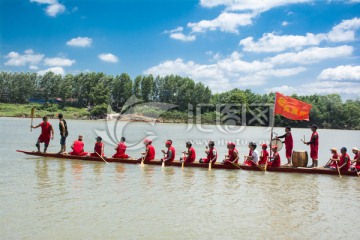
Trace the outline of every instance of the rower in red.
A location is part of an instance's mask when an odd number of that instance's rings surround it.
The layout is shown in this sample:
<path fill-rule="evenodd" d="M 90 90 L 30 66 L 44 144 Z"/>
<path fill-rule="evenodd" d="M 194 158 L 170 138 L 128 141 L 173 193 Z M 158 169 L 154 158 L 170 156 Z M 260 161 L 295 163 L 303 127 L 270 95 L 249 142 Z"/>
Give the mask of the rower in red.
<path fill-rule="evenodd" d="M 354 147 L 352 150 L 352 151 L 355 155 L 354 154 L 354 158 L 352 162 L 352 163 L 356 163 L 355 164 L 352 168 L 354 170 L 360 171 L 360 150 L 359 152 L 358 148 Z"/>
<path fill-rule="evenodd" d="M 328 162 L 324 167 L 324 168 L 328 168 L 335 169 L 337 168 L 337 166 L 336 162 L 339 161 L 339 155 L 336 148 L 334 148 L 334 147 L 330 149 L 331 153 L 332 153 L 332 155 Z"/>
<path fill-rule="evenodd" d="M 341 173 L 342 172 L 346 172 L 350 169 L 351 161 L 349 155 L 347 153 L 347 149 L 344 147 L 341 148 L 341 153 L 338 167 Z"/>
<path fill-rule="evenodd" d="M 102 139 L 99 135 L 96 139 L 96 142 L 94 148 L 94 152 L 89 155 L 93 157 L 105 156 L 104 151 L 104 145 L 102 141 Z"/>
<path fill-rule="evenodd" d="M 271 150 L 273 151 L 273 157 L 271 157 L 272 161 L 271 160 L 268 164 L 269 167 L 280 167 L 281 163 L 281 159 L 278 151 L 277 150 L 277 146 L 275 145 L 276 146 L 272 146 Z"/>
<path fill-rule="evenodd" d="M 215 144 L 214 141 L 209 141 L 208 146 L 206 146 L 206 148 L 205 152 L 207 155 L 207 157 L 205 158 L 200 158 L 199 162 L 202 163 L 208 163 L 210 162 L 215 163 L 217 159 L 217 151 L 214 147 Z"/>
<path fill-rule="evenodd" d="M 268 148 L 267 144 L 262 144 L 261 147 L 262 145 L 262 149 L 259 160 L 259 164 L 267 164 L 269 155 L 269 152 L 267 150 L 267 146 Z"/>
<path fill-rule="evenodd" d="M 258 157 L 259 155 L 256 149 L 257 146 L 256 143 L 252 142 L 250 142 L 248 146 L 249 148 L 249 152 L 248 156 L 244 156 L 245 159 L 244 164 L 245 165 L 252 166 L 256 166 L 258 163 L 259 157 Z"/>
<path fill-rule="evenodd" d="M 144 163 L 151 161 L 155 159 L 155 149 L 153 145 L 152 146 L 152 141 L 149 139 L 144 139 L 143 142 L 146 148 L 145 152 L 140 153 L 143 155 L 142 158 L 138 159 L 140 161 L 144 160 Z"/>
<path fill-rule="evenodd" d="M 89 153 L 84 151 L 84 147 L 83 136 L 81 135 L 79 135 L 77 140 L 74 141 L 71 147 L 73 151 L 68 154 L 72 155 L 83 156 L 89 155 L 87 154 Z"/>
<path fill-rule="evenodd" d="M 121 139 L 118 145 L 115 149 L 117 152 L 111 157 L 116 158 L 129 158 L 129 156 L 125 153 L 127 148 L 126 144 L 125 143 L 125 137 L 121 137 Z"/>
<path fill-rule="evenodd" d="M 45 115 L 43 118 L 43 122 L 36 126 L 31 126 L 31 128 L 36 128 L 41 127 L 41 133 L 37 141 L 36 146 L 38 150 L 39 153 L 40 151 L 40 143 L 44 143 L 44 152 L 45 154 L 49 145 L 50 139 L 54 139 L 54 131 L 52 126 L 48 121 L 48 119 Z"/>
<path fill-rule="evenodd" d="M 183 152 L 184 156 L 185 157 L 180 159 L 180 160 L 185 162 L 186 163 L 192 163 L 194 162 L 196 158 L 196 154 L 195 150 L 192 146 L 192 143 L 189 141 L 186 142 L 186 148 L 188 149 L 187 153 L 186 151 Z"/>
<path fill-rule="evenodd" d="M 285 129 L 285 134 L 281 136 L 278 136 L 276 139 L 284 138 L 284 142 L 283 142 L 285 145 L 286 155 L 286 159 L 287 157 L 288 163 L 284 165 L 286 166 L 291 166 L 291 157 L 293 149 L 293 138 L 291 132 L 291 127 L 289 126 L 288 125 Z"/>
<path fill-rule="evenodd" d="M 173 162 L 175 158 L 175 153 L 176 155 L 175 149 L 172 145 L 172 141 L 171 140 L 167 140 L 165 143 L 165 147 L 167 148 L 166 152 L 165 150 L 161 150 L 164 155 L 164 156 L 161 160 L 161 161 L 166 162 Z"/>
<path fill-rule="evenodd" d="M 235 147 L 235 143 L 231 142 L 230 141 L 227 145 L 228 150 L 228 154 L 226 155 L 224 160 L 223 163 L 224 165 L 228 165 L 234 163 L 236 163 L 237 165 L 239 157 L 237 149 Z"/>

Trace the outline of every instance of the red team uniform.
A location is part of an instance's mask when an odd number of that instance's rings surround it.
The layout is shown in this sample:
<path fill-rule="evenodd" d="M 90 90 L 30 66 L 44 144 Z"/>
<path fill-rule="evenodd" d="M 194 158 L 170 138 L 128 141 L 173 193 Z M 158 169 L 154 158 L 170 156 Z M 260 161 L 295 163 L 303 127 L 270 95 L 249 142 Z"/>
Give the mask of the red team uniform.
<path fill-rule="evenodd" d="M 310 157 L 313 159 L 318 159 L 318 151 L 319 141 L 319 137 L 317 132 L 313 132 L 311 137 L 310 150 Z M 315 138 L 313 137 L 318 136 Z"/>
<path fill-rule="evenodd" d="M 268 151 L 265 149 L 266 150 L 262 150 L 262 153 L 259 159 L 259 164 L 266 164 L 267 162 L 267 158 L 268 160 L 269 155 Z"/>
<path fill-rule="evenodd" d="M 189 154 L 186 158 L 185 156 L 184 162 L 191 163 L 193 163 L 195 161 L 196 157 L 196 153 L 194 148 L 192 147 L 190 147 L 189 150 Z"/>
<path fill-rule="evenodd" d="M 73 151 L 68 154 L 73 155 L 84 156 L 88 154 L 87 152 L 84 152 L 84 143 L 82 141 L 78 140 L 76 140 L 75 142 L 74 140 L 73 147 Z"/>
<path fill-rule="evenodd" d="M 41 124 L 40 122 L 41 132 L 41 133 L 38 139 L 39 143 L 43 143 L 48 146 L 51 138 L 51 133 L 52 125 L 48 122 L 42 122 Z"/>
<path fill-rule="evenodd" d="M 102 149 L 104 145 L 102 142 L 98 143 L 99 142 L 96 142 L 94 148 L 94 153 L 91 153 L 90 156 L 98 157 L 100 154 L 100 156 L 104 156 L 105 154 L 103 153 L 101 154 Z"/>
<path fill-rule="evenodd" d="M 125 143 L 121 142 L 118 144 L 117 151 L 113 156 L 113 158 L 128 158 L 130 157 L 126 154 L 125 154 L 127 147 Z"/>

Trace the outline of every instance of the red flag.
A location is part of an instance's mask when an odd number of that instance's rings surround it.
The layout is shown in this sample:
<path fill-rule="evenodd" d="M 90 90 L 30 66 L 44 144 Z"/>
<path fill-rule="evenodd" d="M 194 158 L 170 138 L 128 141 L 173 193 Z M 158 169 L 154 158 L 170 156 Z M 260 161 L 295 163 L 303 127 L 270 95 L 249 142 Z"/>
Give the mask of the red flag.
<path fill-rule="evenodd" d="M 312 105 L 298 100 L 281 94 L 277 92 L 276 93 L 275 114 L 279 114 L 289 119 L 294 120 L 304 120 L 309 121 L 309 115 Z"/>

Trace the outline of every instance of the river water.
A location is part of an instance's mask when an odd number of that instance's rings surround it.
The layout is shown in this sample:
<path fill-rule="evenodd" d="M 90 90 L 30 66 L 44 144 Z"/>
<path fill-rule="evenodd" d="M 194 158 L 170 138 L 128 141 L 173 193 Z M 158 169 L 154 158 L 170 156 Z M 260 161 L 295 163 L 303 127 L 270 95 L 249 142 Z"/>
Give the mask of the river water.
<path fill-rule="evenodd" d="M 29 130 L 29 119 L 7 118 L 0 118 L 1 145 L 0 152 L 1 159 L 0 200 L 1 207 L 0 234 L 1 239 L 359 239 L 356 229 L 360 211 L 360 178 L 344 176 L 340 178 L 336 176 L 236 171 L 216 169 L 210 171 L 203 169 L 131 165 L 124 164 L 40 158 L 17 153 L 16 149 L 35 150 L 35 145 L 40 129 Z M 269 128 L 249 127 L 235 129 L 213 126 L 193 126 L 182 124 L 170 124 L 130 123 L 110 121 L 69 121 L 69 131 L 68 148 L 79 133 L 84 135 L 86 150 L 91 151 L 97 135 L 100 134 L 106 141 L 105 153 L 113 155 L 116 140 L 122 135 L 126 136 L 130 156 L 139 157 L 143 148 L 139 142 L 145 137 L 153 138 L 159 159 L 166 139 L 172 139 L 177 150 L 177 159 L 185 148 L 185 140 L 191 140 L 197 152 L 198 158 L 202 156 L 206 141 L 214 140 L 221 159 L 226 151 L 226 140 L 236 141 L 241 156 L 248 152 L 247 145 L 250 140 L 260 143 L 269 141 Z M 345 146 L 349 149 L 359 144 L 360 131 L 326 130 L 320 129 L 320 165 L 325 164 L 330 155 L 329 148 Z M 311 134 L 310 129 L 292 129 L 296 150 L 310 150 L 300 141 L 304 136 L 308 140 Z M 48 152 L 55 152 L 59 150 L 59 133 L 57 120 L 50 120 L 55 129 L 55 139 L 51 142 Z M 283 134 L 284 128 L 275 128 L 275 132 Z M 286 161 L 283 148 L 281 152 L 282 162 Z M 38 124 L 41 119 L 35 119 L 33 124 Z"/>

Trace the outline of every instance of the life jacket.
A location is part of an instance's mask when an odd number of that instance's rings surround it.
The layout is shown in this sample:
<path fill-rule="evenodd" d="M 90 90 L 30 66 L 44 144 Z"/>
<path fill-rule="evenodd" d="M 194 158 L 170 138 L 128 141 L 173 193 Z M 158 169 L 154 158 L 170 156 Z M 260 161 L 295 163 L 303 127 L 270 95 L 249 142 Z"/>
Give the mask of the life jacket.
<path fill-rule="evenodd" d="M 228 160 L 232 162 L 234 161 L 236 157 L 235 154 L 235 152 L 238 156 L 238 152 L 236 148 L 232 149 L 229 149 L 228 152 L 229 158 Z M 238 163 L 238 159 L 234 162 L 237 163 Z"/>
<path fill-rule="evenodd" d="M 102 147 L 105 145 L 101 142 L 99 143 L 97 142 L 96 142 L 94 148 L 94 152 L 99 154 L 100 156 L 101 154 Z M 105 153 L 102 154 L 103 156 L 104 154 Z"/>
<path fill-rule="evenodd" d="M 259 164 L 266 164 L 269 154 L 267 150 L 262 150 L 262 156 L 260 156 Z"/>
<path fill-rule="evenodd" d="M 190 153 L 189 154 L 187 158 L 187 162 L 194 162 L 196 158 L 196 153 L 194 148 L 192 146 L 189 150 Z"/>
<path fill-rule="evenodd" d="M 125 143 L 121 142 L 118 144 L 116 155 L 123 155 L 125 152 L 127 147 Z"/>
<path fill-rule="evenodd" d="M 289 135 L 286 135 L 285 138 L 284 142 L 287 149 L 292 149 L 293 147 L 293 140 L 291 132 L 289 132 Z"/>
<path fill-rule="evenodd" d="M 348 154 L 342 155 L 344 154 L 341 154 L 339 164 L 339 166 L 341 166 L 345 163 L 345 159 L 348 158 L 347 164 L 342 168 L 341 167 L 341 171 L 348 171 L 350 167 L 351 163 L 350 158 Z"/>
<path fill-rule="evenodd" d="M 150 161 L 155 159 L 155 148 L 150 144 L 146 146 L 147 150 L 147 154 L 145 159 L 146 161 Z"/>
<path fill-rule="evenodd" d="M 82 154 L 80 153 L 84 152 L 84 143 L 82 141 L 78 140 L 76 140 L 75 142 L 74 140 L 73 148 L 73 152 L 76 154 Z"/>
<path fill-rule="evenodd" d="M 45 136 L 50 137 L 51 135 L 51 124 L 48 122 L 44 123 L 46 122 L 42 122 L 40 125 L 42 130 L 41 133 L 42 136 Z"/>
<path fill-rule="evenodd" d="M 214 148 L 209 148 L 209 151 L 207 157 L 209 163 L 214 157 L 215 157 L 214 163 L 215 161 L 216 163 L 217 157 L 217 153 L 216 149 Z M 213 151 L 214 149 L 216 151 L 216 155 L 214 156 Z"/>

